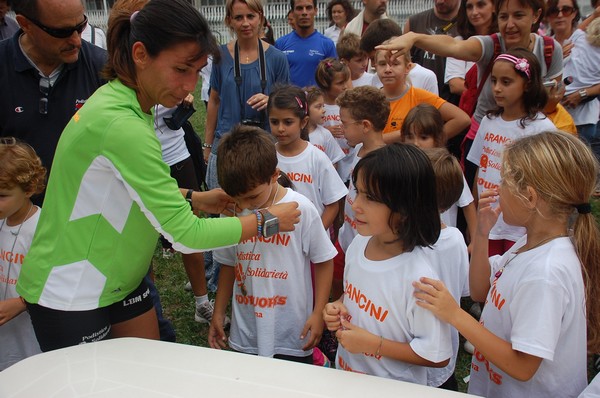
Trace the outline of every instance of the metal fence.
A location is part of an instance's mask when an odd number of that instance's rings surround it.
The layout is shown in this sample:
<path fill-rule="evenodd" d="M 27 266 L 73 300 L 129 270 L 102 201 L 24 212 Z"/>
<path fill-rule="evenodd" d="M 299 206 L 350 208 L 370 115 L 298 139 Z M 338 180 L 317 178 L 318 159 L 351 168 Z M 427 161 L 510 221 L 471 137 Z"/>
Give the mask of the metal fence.
<path fill-rule="evenodd" d="M 403 26 L 407 18 L 411 15 L 433 7 L 433 0 L 393 0 L 388 3 L 388 16 Z M 212 31 L 221 43 L 225 43 L 232 38 L 228 27 L 224 25 L 225 11 L 225 5 L 201 6 L 196 6 L 208 21 Z M 290 32 L 290 28 L 287 23 L 287 14 L 290 7 L 289 2 L 278 2 L 265 4 L 265 15 L 271 24 L 275 39 Z M 88 10 L 87 14 L 90 22 L 106 31 L 108 15 L 105 11 Z M 325 11 L 327 2 L 318 2 L 318 15 L 315 21 L 315 28 L 322 33 L 329 25 Z M 362 9 L 362 1 L 355 0 L 351 2 L 357 11 Z"/>
<path fill-rule="evenodd" d="M 225 43 L 231 39 L 231 33 L 224 23 L 225 11 L 225 5 L 198 5 L 205 1 L 199 0 L 195 0 L 196 6 L 208 21 L 212 31 L 221 43 Z M 388 16 L 397 22 L 403 27 L 405 22 L 409 16 L 427 9 L 433 7 L 433 0 L 390 0 L 388 3 Z M 268 2 L 265 6 L 265 14 L 271 24 L 275 38 L 280 37 L 290 32 L 290 28 L 287 23 L 287 14 L 290 7 L 289 2 Z M 326 15 L 326 11 L 327 2 L 317 2 L 319 12 L 315 22 L 315 28 L 322 33 L 329 25 Z M 91 23 L 106 30 L 108 15 L 105 11 L 97 11 L 88 9 L 87 14 Z M 590 0 L 578 1 L 582 11 L 582 15 L 588 15 L 591 11 Z M 356 10 L 360 10 L 363 8 L 361 0 L 352 0 L 351 2 Z"/>

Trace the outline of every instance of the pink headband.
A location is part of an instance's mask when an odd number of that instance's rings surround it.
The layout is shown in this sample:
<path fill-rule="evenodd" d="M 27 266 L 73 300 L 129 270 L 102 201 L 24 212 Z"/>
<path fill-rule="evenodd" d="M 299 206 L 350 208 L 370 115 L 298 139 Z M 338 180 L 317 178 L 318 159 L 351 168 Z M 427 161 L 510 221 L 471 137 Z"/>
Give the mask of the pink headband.
<path fill-rule="evenodd" d="M 510 62 L 514 64 L 515 70 L 523 72 L 530 79 L 530 66 L 526 58 L 518 58 L 512 55 L 508 54 L 500 54 L 495 60 L 502 60 Z"/>

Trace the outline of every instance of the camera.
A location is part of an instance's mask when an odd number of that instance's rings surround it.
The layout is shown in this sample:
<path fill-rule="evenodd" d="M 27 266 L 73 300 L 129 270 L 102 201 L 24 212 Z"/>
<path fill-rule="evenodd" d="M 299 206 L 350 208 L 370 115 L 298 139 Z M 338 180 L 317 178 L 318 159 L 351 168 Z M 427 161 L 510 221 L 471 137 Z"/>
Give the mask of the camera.
<path fill-rule="evenodd" d="M 173 113 L 171 117 L 165 117 L 164 119 L 165 123 L 169 129 L 174 130 L 179 130 L 192 114 L 196 111 L 192 104 L 181 103 L 176 109 Z"/>
<path fill-rule="evenodd" d="M 250 119 L 245 119 L 240 122 L 243 125 L 257 127 L 262 128 L 263 124 L 260 120 Z"/>

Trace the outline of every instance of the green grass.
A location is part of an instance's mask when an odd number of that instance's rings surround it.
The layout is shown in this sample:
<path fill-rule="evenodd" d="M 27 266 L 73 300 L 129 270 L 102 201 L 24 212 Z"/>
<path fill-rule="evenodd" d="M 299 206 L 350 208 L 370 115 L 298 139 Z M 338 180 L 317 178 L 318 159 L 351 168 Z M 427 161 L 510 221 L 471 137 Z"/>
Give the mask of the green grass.
<path fill-rule="evenodd" d="M 208 347 L 207 341 L 208 325 L 196 323 L 194 319 L 195 306 L 192 293 L 184 290 L 184 285 L 188 280 L 179 254 L 167 259 L 162 258 L 159 244 L 154 257 L 154 269 L 156 284 L 160 293 L 165 317 L 173 322 L 177 335 L 177 343 Z M 464 351 L 462 345 L 465 340 L 461 337 L 459 354 L 456 365 L 456 374 L 459 384 L 459 391 L 466 392 L 466 384 L 462 381 L 470 372 L 471 355 Z M 205 106 L 197 90 L 194 94 L 195 98 L 194 105 L 197 111 L 190 119 L 199 136 L 204 140 L 204 126 L 206 118 Z M 600 200 L 592 200 L 593 211 L 597 219 L 600 219 Z M 468 309 L 473 302 L 468 299 L 463 299 L 462 304 L 463 308 Z M 588 374 L 590 379 L 596 374 L 590 366 Z"/>

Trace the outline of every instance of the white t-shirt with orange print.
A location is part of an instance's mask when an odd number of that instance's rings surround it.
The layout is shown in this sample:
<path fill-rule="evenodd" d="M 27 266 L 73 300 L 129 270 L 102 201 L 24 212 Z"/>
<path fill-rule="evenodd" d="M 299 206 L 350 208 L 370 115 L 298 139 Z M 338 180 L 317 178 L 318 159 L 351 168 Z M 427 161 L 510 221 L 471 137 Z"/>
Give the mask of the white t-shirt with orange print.
<path fill-rule="evenodd" d="M 236 279 L 233 290 L 232 305 L 232 322 L 230 332 L 229 345 L 237 351 L 269 357 L 279 354 L 301 357 L 311 354 L 311 350 L 303 352 L 302 347 L 308 342 L 309 334 L 301 341 L 300 336 L 305 324 L 313 310 L 313 292 L 310 263 L 320 263 L 332 259 L 337 253 L 327 233 L 315 208 L 306 197 L 288 188 L 286 194 L 278 203 L 297 202 L 302 215 L 294 231 L 277 234 L 269 238 L 252 238 L 242 242 L 236 246 L 214 251 L 214 259 L 225 266 L 235 266 Z"/>
<path fill-rule="evenodd" d="M 493 334 L 511 343 L 514 350 L 542 358 L 540 366 L 530 381 L 522 382 L 509 376 L 488 360 L 476 349 L 472 359 L 469 393 L 481 396 L 496 398 L 524 397 L 531 398 L 558 397 L 562 398 L 577 397 L 587 385 L 586 324 L 584 288 L 580 262 L 569 237 L 557 238 L 539 247 L 517 254 L 517 250 L 527 242 L 524 235 L 505 255 L 491 257 L 491 286 L 480 321 Z"/>
<path fill-rule="evenodd" d="M 344 291 L 343 302 L 348 310 L 348 322 L 392 341 L 408 343 L 413 351 L 421 357 L 434 362 L 440 362 L 452 357 L 452 350 L 450 326 L 436 318 L 433 313 L 417 305 L 412 284 L 421 277 L 440 278 L 428 261 L 430 254 L 425 252 L 423 248 L 417 247 L 411 251 L 383 261 L 375 261 L 367 259 L 364 254 L 367 244 L 372 237 L 357 235 L 347 249 L 344 276 Z M 427 384 L 427 368 L 384 357 L 376 357 L 371 353 L 363 353 L 351 354 L 339 344 L 336 359 L 336 368 L 425 385 Z"/>

